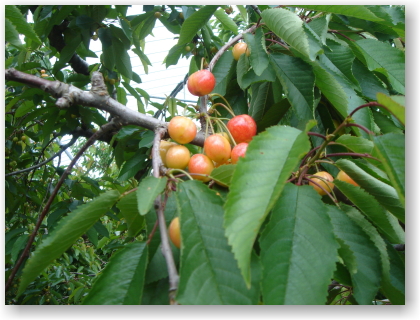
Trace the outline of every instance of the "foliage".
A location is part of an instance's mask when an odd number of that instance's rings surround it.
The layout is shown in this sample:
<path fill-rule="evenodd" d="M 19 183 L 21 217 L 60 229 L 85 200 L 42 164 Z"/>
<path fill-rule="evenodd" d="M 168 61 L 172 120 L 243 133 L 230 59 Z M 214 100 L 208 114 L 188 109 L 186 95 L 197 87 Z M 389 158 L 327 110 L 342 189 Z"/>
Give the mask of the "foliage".
<path fill-rule="evenodd" d="M 21 81 L 6 79 L 5 108 L 5 277 L 11 280 L 6 289 L 6 304 L 405 304 L 405 290 L 405 211 L 405 7 L 380 5 L 352 6 L 234 6 L 166 6 L 144 5 L 142 14 L 129 16 L 125 5 L 7 5 L 5 11 L 6 71 L 14 69 L 33 77 Z M 164 125 L 177 114 L 177 106 L 184 108 L 186 117 L 200 120 L 202 134 L 225 131 L 225 124 L 232 114 L 249 114 L 257 123 L 258 133 L 249 144 L 246 155 L 236 165 L 223 164 L 210 173 L 211 182 L 191 181 L 183 170 L 166 170 L 159 176 L 158 153 L 153 153 L 153 144 L 165 136 L 166 130 L 160 137 L 157 128 L 124 123 L 120 128 L 102 133 L 100 128 L 117 118 L 116 114 L 94 106 L 75 103 L 66 108 L 56 107 L 56 97 L 46 90 L 41 81 L 54 80 L 88 91 L 91 87 L 90 77 L 96 70 L 103 74 L 108 94 L 125 106 L 128 93 L 137 99 L 138 112 Z M 146 74 L 151 63 L 144 50 L 158 20 L 179 40 L 168 52 L 165 66 L 176 65 L 180 59 L 191 58 L 190 74 L 200 69 L 204 58 L 217 80 L 212 94 L 198 99 L 197 106 L 186 105 L 171 96 L 162 104 L 150 101 L 149 94 L 137 87 L 142 80 L 132 69 L 129 51 L 139 56 Z M 314 172 L 326 171 L 335 177 L 340 170 L 345 171 L 359 186 L 335 180 L 335 188 L 322 197 L 308 184 Z M 100 138 L 82 154 L 75 168 L 68 176 L 62 163 L 63 152 L 68 149 L 76 154 L 90 137 Z M 182 246 L 180 250 L 167 241 L 165 227 L 176 216 L 180 217 Z M 86 57 L 98 57 L 88 48 L 94 39 L 102 43 L 101 63 L 88 66 Z M 233 60 L 231 49 L 241 37 L 252 53 Z M 193 153 L 202 153 L 202 143 L 193 142 L 185 146 Z M 66 146 L 58 142 L 64 136 L 72 138 Z M 64 184 L 53 194 L 61 176 Z"/>

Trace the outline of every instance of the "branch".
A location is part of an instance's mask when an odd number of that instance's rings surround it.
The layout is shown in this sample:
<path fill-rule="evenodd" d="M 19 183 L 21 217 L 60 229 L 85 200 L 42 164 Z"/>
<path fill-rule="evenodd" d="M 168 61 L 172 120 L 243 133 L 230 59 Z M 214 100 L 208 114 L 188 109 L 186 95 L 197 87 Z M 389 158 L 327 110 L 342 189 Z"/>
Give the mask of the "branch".
<path fill-rule="evenodd" d="M 116 121 L 111 121 L 100 128 L 85 144 L 78 152 L 62 175 L 50 196 L 43 210 L 38 218 L 35 228 L 30 237 L 26 246 L 13 269 L 7 281 L 5 290 L 7 291 L 11 284 L 16 274 L 23 262 L 26 256 L 28 256 L 30 248 L 41 225 L 42 222 L 48 212 L 51 205 L 60 188 L 64 181 L 70 173 L 73 167 L 82 155 L 87 149 L 90 146 L 96 141 L 98 137 L 110 130 L 114 129 L 114 128 L 119 125 L 114 122 Z"/>
<path fill-rule="evenodd" d="M 175 304 L 175 293 L 178 288 L 179 278 L 172 252 L 169 241 L 169 237 L 164 214 L 164 208 L 166 201 L 162 204 L 161 195 L 159 195 L 155 201 L 155 207 L 157 214 L 158 223 L 161 236 L 161 245 L 162 253 L 165 259 L 167 266 L 169 278 L 169 294 L 170 304 Z M 160 168 L 162 165 L 162 161 L 160 157 L 159 152 L 160 142 L 165 133 L 166 128 L 160 128 L 158 127 L 155 131 L 155 135 L 153 143 L 153 157 L 152 161 L 153 167 L 153 173 L 154 177 L 159 178 L 160 176 Z"/>
<path fill-rule="evenodd" d="M 57 81 L 51 81 L 18 71 L 14 69 L 5 69 L 5 76 L 6 80 L 17 81 L 33 87 L 38 87 L 58 99 L 55 104 L 60 108 L 66 108 L 73 104 L 77 104 L 96 108 L 107 112 L 119 118 L 121 125 L 136 125 L 150 130 L 154 130 L 158 127 L 163 127 L 167 128 L 167 123 L 148 115 L 142 114 L 136 111 L 130 109 L 113 99 L 109 96 L 101 73 L 97 72 L 93 72 L 92 77 L 92 88 L 90 92 L 82 90 L 76 87 Z M 202 147 L 204 143 L 204 133 L 198 132 L 195 138 L 191 143 Z"/>
<path fill-rule="evenodd" d="M 65 145 L 62 145 L 60 146 L 61 150 L 57 152 L 57 153 L 46 160 L 36 165 L 20 170 L 5 174 L 5 178 L 6 177 L 22 173 L 27 172 L 42 166 L 46 164 L 51 161 L 58 156 L 77 141 L 78 137 L 76 134 L 71 140 L 70 142 Z"/>

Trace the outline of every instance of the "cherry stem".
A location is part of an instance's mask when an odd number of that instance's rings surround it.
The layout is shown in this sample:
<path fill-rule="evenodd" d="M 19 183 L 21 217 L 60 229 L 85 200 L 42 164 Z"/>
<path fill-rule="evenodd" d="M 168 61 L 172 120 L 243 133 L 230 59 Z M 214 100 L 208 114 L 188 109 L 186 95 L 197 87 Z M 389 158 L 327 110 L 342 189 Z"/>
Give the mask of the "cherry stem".
<path fill-rule="evenodd" d="M 193 179 L 190 174 L 185 171 L 181 169 L 169 169 L 171 170 L 167 173 L 169 174 L 173 174 L 175 172 L 180 172 L 184 174 L 191 180 L 193 180 Z"/>
<path fill-rule="evenodd" d="M 235 140 L 231 134 L 229 130 L 222 120 L 221 120 L 217 118 L 215 118 L 216 121 L 222 125 L 229 136 L 234 146 L 236 146 L 237 145 Z"/>
<path fill-rule="evenodd" d="M 211 106 L 213 107 L 210 107 L 209 112 L 209 114 L 212 109 L 216 110 L 215 107 L 220 105 L 221 106 L 225 108 L 234 118 L 235 116 L 235 115 L 232 110 L 222 103 L 216 103 Z"/>
<path fill-rule="evenodd" d="M 232 108 L 229 103 L 224 96 L 221 95 L 217 93 L 213 93 L 209 95 L 212 98 L 214 96 L 220 97 L 226 104 L 230 110 L 230 111 L 228 110 L 233 117 L 235 116 L 235 115 Z M 216 105 L 220 104 L 221 103 L 217 103 L 210 108 L 211 109 Z M 226 106 L 222 104 L 220 105 L 223 105 L 226 109 Z"/>
<path fill-rule="evenodd" d="M 331 181 L 329 181 L 324 178 L 318 176 L 312 175 L 306 175 L 302 178 L 309 181 L 314 184 L 320 188 L 331 198 L 334 203 L 338 206 L 338 201 L 331 195 L 332 189 L 329 190 L 331 191 L 328 191 L 322 186 L 318 183 L 311 179 L 310 178 L 312 177 L 323 180 L 329 182 Z"/>
<path fill-rule="evenodd" d="M 207 138 L 208 134 L 208 127 L 209 125 L 211 129 L 211 133 L 214 134 L 215 132 L 213 126 L 211 122 L 211 120 L 210 116 L 206 113 L 203 115 L 205 115 L 206 121 L 206 128 L 205 139 Z"/>
<path fill-rule="evenodd" d="M 345 127 L 349 127 L 352 126 L 357 127 L 361 129 L 367 133 L 371 135 L 372 135 L 375 133 L 369 130 L 365 127 L 359 124 L 353 123 L 347 123 L 346 122 Z"/>
<path fill-rule="evenodd" d="M 366 153 L 365 154 L 359 153 L 355 153 L 349 152 L 347 153 L 336 153 L 326 154 L 323 158 L 333 157 L 338 156 L 349 156 L 364 157 L 375 160 L 381 162 L 381 160 Z"/>
<path fill-rule="evenodd" d="M 392 113 L 387 107 L 383 105 L 378 103 L 379 102 L 370 102 L 359 106 L 352 111 L 349 115 L 348 117 L 352 117 L 354 114 L 354 113 L 363 108 L 368 107 L 374 106 L 381 107 Z"/>
<path fill-rule="evenodd" d="M 268 38 L 264 40 L 268 41 L 273 42 L 280 45 L 286 49 L 290 51 L 290 49 L 285 45 L 278 41 L 271 39 Z"/>
<path fill-rule="evenodd" d="M 326 136 L 323 135 L 318 133 L 312 132 L 307 132 L 308 135 L 316 136 L 321 138 L 325 140 L 327 139 Z"/>

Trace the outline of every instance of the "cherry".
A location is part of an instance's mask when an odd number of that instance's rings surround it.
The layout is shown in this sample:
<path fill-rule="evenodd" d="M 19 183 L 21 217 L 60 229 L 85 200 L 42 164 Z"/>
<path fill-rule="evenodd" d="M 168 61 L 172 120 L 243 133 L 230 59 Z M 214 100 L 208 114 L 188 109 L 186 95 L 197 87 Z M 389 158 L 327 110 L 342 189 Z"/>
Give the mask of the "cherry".
<path fill-rule="evenodd" d="M 248 143 L 243 142 L 238 144 L 232 149 L 231 156 L 231 162 L 232 164 L 236 164 L 238 161 L 240 157 L 244 157 L 248 146 Z"/>
<path fill-rule="evenodd" d="M 241 55 L 245 53 L 248 57 L 250 54 L 250 52 L 246 43 L 241 42 L 234 45 L 232 52 L 234 59 L 238 61 Z"/>
<path fill-rule="evenodd" d="M 343 171 L 341 170 L 337 175 L 336 179 L 342 181 L 349 183 L 355 186 L 359 186 L 356 182 Z"/>
<path fill-rule="evenodd" d="M 167 152 L 169 149 L 170 148 L 177 145 L 176 143 L 163 140 L 160 142 L 160 146 L 159 150 L 160 156 L 164 165 L 167 166 L 166 160 L 166 156 Z"/>
<path fill-rule="evenodd" d="M 176 116 L 171 119 L 168 125 L 168 132 L 170 137 L 175 141 L 181 144 L 186 144 L 192 141 L 195 137 L 197 133 L 197 128 L 193 121 L 189 118 L 180 116 Z"/>
<path fill-rule="evenodd" d="M 190 75 L 188 79 L 187 87 L 189 91 L 192 95 L 199 96 L 203 96 L 211 93 L 215 86 L 216 80 L 213 74 L 208 70 L 204 69 L 196 72 Z"/>
<path fill-rule="evenodd" d="M 201 154 L 196 154 L 191 157 L 191 158 L 188 165 L 188 170 L 191 175 L 193 179 L 200 180 L 204 182 L 206 182 L 210 181 L 210 178 L 208 177 L 198 175 L 194 175 L 194 173 L 199 174 L 203 174 L 210 175 L 213 169 L 214 169 L 214 165 L 210 158 L 208 156 Z"/>
<path fill-rule="evenodd" d="M 175 217 L 171 222 L 169 226 L 169 236 L 173 244 L 178 248 L 182 247 L 181 246 L 181 241 L 180 228 L 179 217 Z"/>
<path fill-rule="evenodd" d="M 190 151 L 185 146 L 181 145 L 178 145 L 170 147 L 166 153 L 166 163 L 168 168 L 179 169 L 185 169 L 187 166 L 190 160 Z"/>
<path fill-rule="evenodd" d="M 227 139 L 221 135 L 217 134 L 213 134 L 206 139 L 204 143 L 204 152 L 209 158 L 217 163 L 223 163 L 227 161 L 230 157 L 231 151 L 231 147 Z"/>
<path fill-rule="evenodd" d="M 322 171 L 314 174 L 314 176 L 316 176 L 326 179 L 324 180 L 317 178 L 313 177 L 309 179 L 313 180 L 309 182 L 309 186 L 310 185 L 321 195 L 326 195 L 326 192 L 312 182 L 313 181 L 322 186 L 326 191 L 331 192 L 334 187 L 334 185 L 332 181 L 334 180 L 332 176 L 327 172 L 326 171 Z"/>
<path fill-rule="evenodd" d="M 256 134 L 257 130 L 257 126 L 256 123 L 252 117 L 246 114 L 242 114 L 244 115 L 239 115 L 234 117 L 228 121 L 227 126 L 230 132 L 236 143 L 240 143 L 245 142 L 249 143 Z"/>

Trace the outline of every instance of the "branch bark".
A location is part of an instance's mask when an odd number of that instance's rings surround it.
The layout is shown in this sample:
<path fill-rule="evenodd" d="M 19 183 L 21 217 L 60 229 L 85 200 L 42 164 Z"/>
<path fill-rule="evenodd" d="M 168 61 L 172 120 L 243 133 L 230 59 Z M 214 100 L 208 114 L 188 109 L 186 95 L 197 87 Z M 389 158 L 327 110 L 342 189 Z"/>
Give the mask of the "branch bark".
<path fill-rule="evenodd" d="M 109 96 L 101 73 L 97 72 L 93 72 L 92 77 L 92 90 L 88 92 L 67 84 L 57 81 L 51 81 L 13 69 L 5 69 L 5 75 L 6 81 L 10 80 L 20 82 L 30 86 L 39 88 L 58 99 L 56 102 L 57 107 L 62 108 L 66 108 L 73 104 L 77 104 L 96 108 L 108 112 L 114 116 L 119 118 L 121 125 L 137 125 L 154 131 L 155 128 L 162 127 L 167 128 L 167 123 L 149 116 L 130 109 L 113 99 Z M 196 137 L 191 143 L 202 147 L 204 143 L 204 133 L 198 132 Z"/>
<path fill-rule="evenodd" d="M 169 278 L 169 296 L 170 304 L 176 304 L 175 298 L 176 292 L 178 288 L 179 278 L 169 241 L 169 237 L 164 214 L 164 208 L 166 201 L 162 204 L 161 195 L 159 195 L 155 201 L 155 207 L 157 214 L 158 223 L 161 237 L 161 245 L 162 253 L 165 259 L 167 266 Z M 155 135 L 153 145 L 153 158 L 152 162 L 153 168 L 153 173 L 154 177 L 159 178 L 160 176 L 160 170 L 163 165 L 160 156 L 159 152 L 160 142 L 163 137 L 165 133 L 166 128 L 158 127 L 155 131 Z"/>

